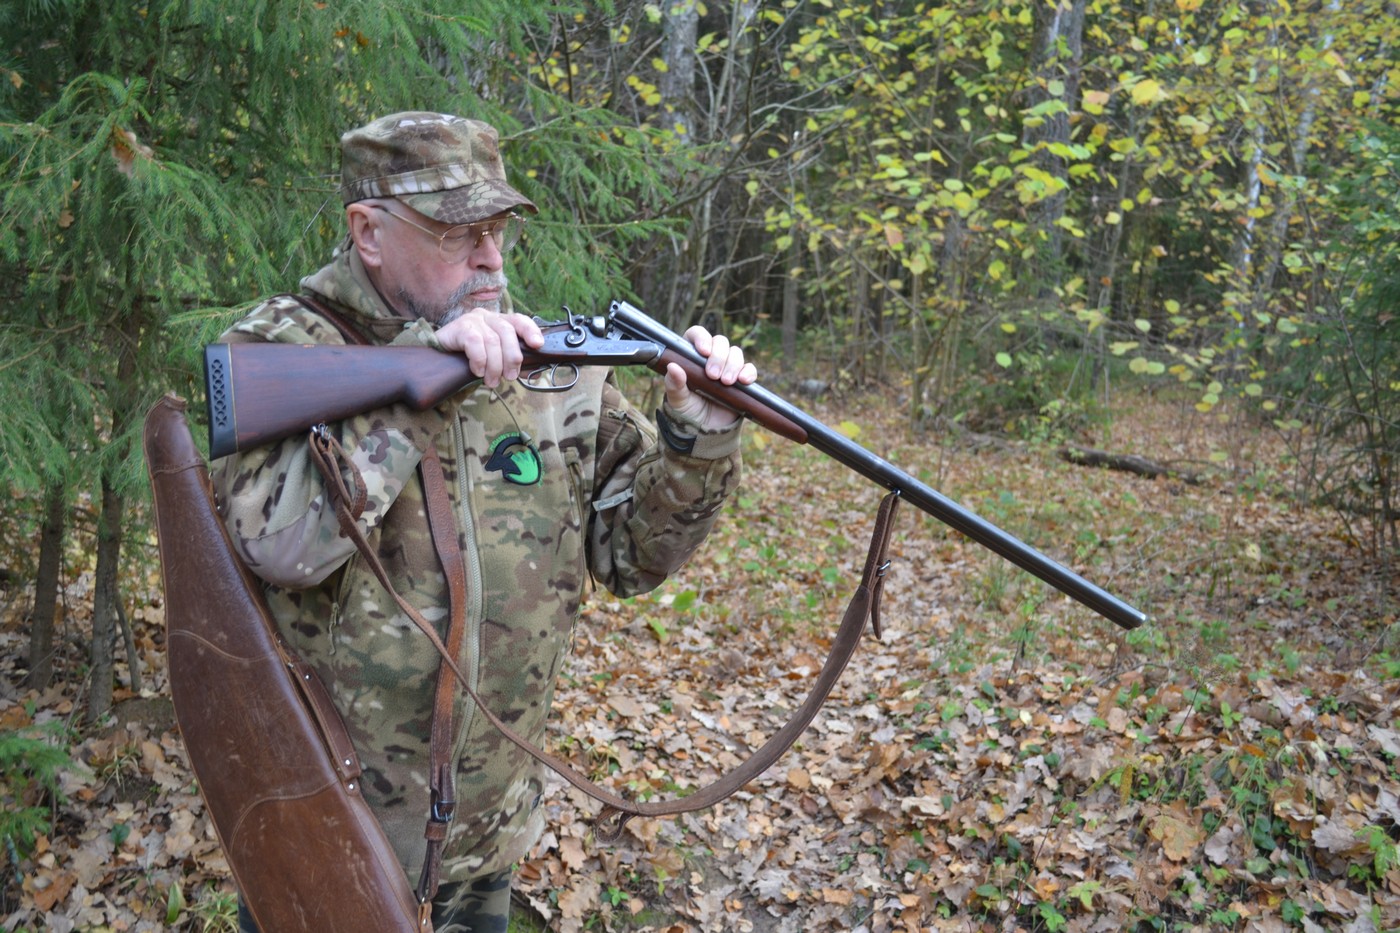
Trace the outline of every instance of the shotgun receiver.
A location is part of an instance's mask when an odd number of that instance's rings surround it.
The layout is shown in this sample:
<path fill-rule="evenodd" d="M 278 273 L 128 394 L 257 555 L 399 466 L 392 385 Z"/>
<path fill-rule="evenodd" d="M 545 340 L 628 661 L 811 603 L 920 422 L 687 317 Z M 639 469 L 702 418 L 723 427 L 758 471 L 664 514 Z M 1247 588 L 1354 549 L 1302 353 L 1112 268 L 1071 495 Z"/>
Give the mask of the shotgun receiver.
<path fill-rule="evenodd" d="M 524 348 L 523 385 L 539 391 L 563 391 L 573 386 L 579 365 L 643 365 L 661 373 L 673 361 L 686 370 L 688 386 L 792 441 L 807 444 L 892 492 L 1125 629 L 1137 628 L 1148 616 L 842 435 L 759 384 L 726 386 L 704 375 L 704 360 L 689 342 L 625 301 L 614 301 L 606 315 L 587 317 L 567 312 L 566 321 L 540 322 L 546 341 L 541 349 Z M 334 346 L 251 343 L 208 345 L 205 356 L 210 423 L 210 456 L 219 457 L 268 443 L 313 427 L 399 401 L 423 411 L 476 380 L 463 356 L 427 348 Z"/>

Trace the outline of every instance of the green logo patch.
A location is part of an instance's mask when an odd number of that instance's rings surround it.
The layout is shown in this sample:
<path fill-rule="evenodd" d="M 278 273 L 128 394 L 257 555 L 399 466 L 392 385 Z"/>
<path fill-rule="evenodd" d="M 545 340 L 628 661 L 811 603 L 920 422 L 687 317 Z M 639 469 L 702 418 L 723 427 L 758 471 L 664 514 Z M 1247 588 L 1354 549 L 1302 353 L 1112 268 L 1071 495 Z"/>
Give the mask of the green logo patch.
<path fill-rule="evenodd" d="M 537 484 L 542 477 L 543 465 L 539 451 L 526 436 L 516 432 L 510 432 L 500 436 L 492 442 L 491 455 L 486 464 L 487 471 L 499 471 L 506 482 L 524 486 Z"/>

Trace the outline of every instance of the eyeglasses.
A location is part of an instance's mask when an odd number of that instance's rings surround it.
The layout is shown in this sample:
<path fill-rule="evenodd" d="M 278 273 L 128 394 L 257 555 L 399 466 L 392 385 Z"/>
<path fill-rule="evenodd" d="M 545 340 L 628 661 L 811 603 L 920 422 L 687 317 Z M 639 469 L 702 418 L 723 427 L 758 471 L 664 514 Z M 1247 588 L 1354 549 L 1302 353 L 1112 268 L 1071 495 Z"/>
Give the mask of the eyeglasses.
<path fill-rule="evenodd" d="M 372 206 L 426 233 L 437 241 L 440 255 L 444 262 L 455 264 L 465 261 L 473 251 L 480 248 L 489 235 L 499 253 L 504 255 L 520 241 L 526 218 L 511 212 L 501 218 L 486 222 L 454 225 L 440 234 L 377 203 Z"/>

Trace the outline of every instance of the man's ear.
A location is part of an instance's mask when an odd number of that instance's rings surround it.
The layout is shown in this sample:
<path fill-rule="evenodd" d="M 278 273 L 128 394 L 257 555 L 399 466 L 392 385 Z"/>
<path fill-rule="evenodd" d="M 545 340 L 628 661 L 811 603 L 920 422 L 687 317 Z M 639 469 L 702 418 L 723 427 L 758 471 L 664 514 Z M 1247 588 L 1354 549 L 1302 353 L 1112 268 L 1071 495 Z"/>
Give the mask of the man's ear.
<path fill-rule="evenodd" d="M 346 206 L 346 214 L 350 235 L 364 265 L 368 268 L 378 269 L 382 264 L 382 245 L 381 240 L 383 229 L 376 212 L 368 202 L 355 202 Z"/>

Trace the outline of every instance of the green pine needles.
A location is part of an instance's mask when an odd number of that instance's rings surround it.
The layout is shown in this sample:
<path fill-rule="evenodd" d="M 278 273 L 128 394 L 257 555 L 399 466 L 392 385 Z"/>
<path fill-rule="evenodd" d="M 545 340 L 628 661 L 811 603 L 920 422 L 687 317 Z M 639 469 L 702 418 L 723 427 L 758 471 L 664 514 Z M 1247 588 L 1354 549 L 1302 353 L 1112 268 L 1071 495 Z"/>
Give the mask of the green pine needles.
<path fill-rule="evenodd" d="M 584 311 L 626 294 L 631 244 L 667 229 L 672 180 L 696 169 L 683 154 L 597 104 L 583 104 L 536 82 L 532 63 L 574 11 L 543 3 L 481 2 L 369 3 L 156 1 L 138 6 L 55 0 L 9 5 L 0 15 L 8 42 L 0 58 L 0 219 L 0 384 L 9 430 L 0 434 L 0 471 L 18 501 L 39 503 L 48 489 L 92 497 L 101 518 L 98 576 L 114 580 L 129 502 L 147 495 L 137 438 L 145 410 L 166 391 L 196 400 L 202 393 L 198 350 L 244 308 L 264 295 L 290 290 L 327 260 L 345 230 L 337 188 L 339 135 L 378 116 L 407 108 L 439 110 L 487 120 L 499 126 L 511 176 L 543 209 L 510 271 L 521 306 L 548 315 L 567 302 Z M 101 685 L 92 693 L 97 716 L 106 708 Z"/>
<path fill-rule="evenodd" d="M 50 831 L 53 807 L 62 802 L 60 772 L 77 766 L 66 752 L 55 729 L 47 736 L 38 728 L 24 732 L 0 731 L 0 843 L 12 869 L 18 867 L 22 858 L 30 852 L 37 837 Z"/>

